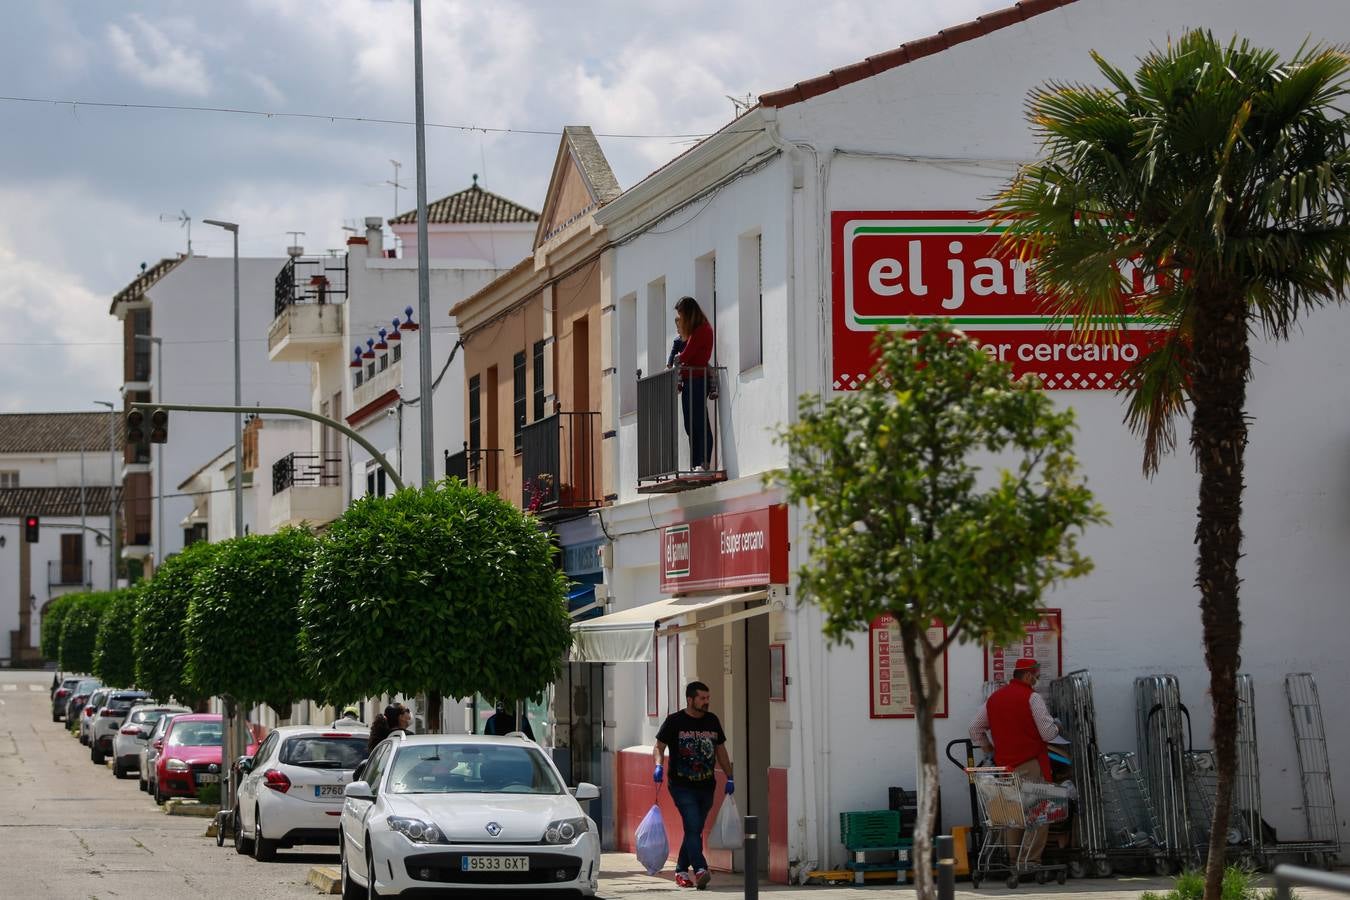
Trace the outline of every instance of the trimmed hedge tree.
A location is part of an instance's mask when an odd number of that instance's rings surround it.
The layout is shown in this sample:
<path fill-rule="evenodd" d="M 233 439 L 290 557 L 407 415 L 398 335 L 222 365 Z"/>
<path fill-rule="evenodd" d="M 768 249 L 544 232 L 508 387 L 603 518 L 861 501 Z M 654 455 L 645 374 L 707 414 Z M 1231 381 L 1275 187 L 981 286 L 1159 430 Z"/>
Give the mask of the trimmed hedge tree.
<path fill-rule="evenodd" d="M 453 480 L 399 492 L 388 498 L 362 498 L 330 526 L 308 575 L 301 610 L 303 648 L 326 702 L 391 693 L 429 695 L 428 728 L 435 729 L 440 697 L 486 696 L 517 701 L 539 696 L 557 677 L 571 641 L 564 577 L 555 565 L 550 540 L 537 521 L 498 497 Z"/>
<path fill-rule="evenodd" d="M 66 616 L 73 605 L 73 600 L 79 594 L 66 594 L 50 602 L 43 613 L 41 623 L 40 650 L 45 659 L 55 662 L 59 661 L 60 644 L 62 627 Z"/>
<path fill-rule="evenodd" d="M 195 706 L 202 697 L 188 686 L 184 676 L 185 652 L 183 629 L 195 573 L 210 563 L 218 549 L 218 544 L 202 542 L 188 546 L 180 553 L 169 558 L 158 568 L 153 579 L 142 586 L 134 627 L 135 682 L 160 700 L 175 699 L 188 706 Z"/>
<path fill-rule="evenodd" d="M 184 631 L 187 682 L 201 696 L 224 696 L 246 706 L 265 702 L 287 719 L 291 703 L 314 695 L 299 651 L 299 610 L 304 574 L 313 559 L 318 541 L 307 529 L 287 528 L 277 533 L 248 535 L 222 542 L 211 560 L 195 572 Z"/>
<path fill-rule="evenodd" d="M 112 592 L 89 592 L 71 595 L 71 605 L 63 621 L 59 654 L 60 669 L 67 672 L 92 673 L 95 644 L 104 614 L 112 599 Z"/>
<path fill-rule="evenodd" d="M 135 658 L 133 642 L 136 614 L 139 602 L 140 588 L 129 588 L 112 592 L 95 639 L 92 671 L 105 685 L 127 687 L 135 686 L 136 681 Z"/>

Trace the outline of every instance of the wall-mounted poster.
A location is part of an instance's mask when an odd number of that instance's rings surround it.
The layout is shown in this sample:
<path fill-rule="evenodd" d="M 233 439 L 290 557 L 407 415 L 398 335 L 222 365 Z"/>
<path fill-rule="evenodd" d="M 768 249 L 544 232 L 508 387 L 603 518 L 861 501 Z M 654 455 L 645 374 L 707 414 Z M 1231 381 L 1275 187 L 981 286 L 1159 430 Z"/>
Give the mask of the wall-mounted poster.
<path fill-rule="evenodd" d="M 882 614 L 869 625 L 869 673 L 870 687 L 869 718 L 914 718 L 915 712 L 908 674 L 904 658 L 899 626 L 895 619 L 888 614 Z M 939 665 L 940 692 L 934 716 L 939 719 L 948 716 L 948 703 L 945 688 L 948 672 L 948 657 L 945 651 Z M 927 638 L 931 645 L 945 640 L 947 632 L 943 624 L 935 620 L 927 631 Z"/>
<path fill-rule="evenodd" d="M 1022 638 L 1008 644 L 985 647 L 985 681 L 995 687 L 1008 683 L 1018 658 L 1035 658 L 1040 664 L 1042 676 L 1035 690 L 1048 698 L 1051 680 L 1063 676 L 1062 631 L 1062 614 L 1060 609 L 1046 609 L 1039 612 L 1037 618 L 1027 623 Z"/>
<path fill-rule="evenodd" d="M 786 702 L 786 684 L 787 686 L 785 655 L 785 643 L 774 643 L 769 645 L 770 676 L 769 695 L 769 700 L 773 702 Z"/>

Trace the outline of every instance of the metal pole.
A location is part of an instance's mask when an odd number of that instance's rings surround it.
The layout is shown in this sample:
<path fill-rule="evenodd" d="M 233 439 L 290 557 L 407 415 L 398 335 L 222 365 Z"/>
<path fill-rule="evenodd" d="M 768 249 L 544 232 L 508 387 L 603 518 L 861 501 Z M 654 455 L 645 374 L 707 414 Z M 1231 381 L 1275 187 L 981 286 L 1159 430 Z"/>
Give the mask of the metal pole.
<path fill-rule="evenodd" d="M 426 185 L 425 119 L 424 105 L 421 0 L 413 0 L 414 38 L 416 171 L 418 252 L 418 290 L 420 327 L 418 337 L 419 354 L 421 475 L 422 486 L 434 482 L 431 345 L 431 316 L 429 292 L 429 272 Z"/>
<path fill-rule="evenodd" d="M 117 558 L 117 525 L 116 521 L 117 507 L 116 408 L 114 403 L 107 401 L 95 401 L 96 405 L 108 407 L 110 416 L 110 470 L 109 543 L 110 559 L 109 590 L 116 590 Z"/>
<path fill-rule="evenodd" d="M 85 545 L 87 538 L 85 531 L 87 527 L 86 522 L 86 489 L 85 454 L 83 446 L 80 451 L 80 512 L 81 534 L 81 571 L 82 581 L 87 588 L 92 588 L 92 580 L 89 576 L 87 557 L 87 551 Z"/>
<path fill-rule="evenodd" d="M 744 900 L 758 900 L 758 863 L 759 857 L 757 828 L 758 816 L 743 816 L 744 844 L 744 866 L 745 870 L 744 885 Z"/>
<path fill-rule="evenodd" d="M 157 509 L 156 513 L 157 527 L 157 538 L 155 560 L 155 570 L 159 568 L 167 554 L 164 535 L 164 497 L 166 490 L 164 479 L 164 466 L 165 446 L 161 443 L 156 450 L 157 460 Z M 152 341 L 156 347 L 156 402 L 163 402 L 162 383 L 164 363 L 163 358 L 163 338 L 153 337 Z"/>
<path fill-rule="evenodd" d="M 940 835 L 936 838 L 937 860 L 937 892 L 938 900 L 953 900 L 955 888 L 955 876 L 954 841 L 952 835 Z M 913 865 L 920 865 L 923 861 L 915 860 Z"/>
<path fill-rule="evenodd" d="M 232 230 L 233 244 L 233 300 L 234 332 L 234 405 L 239 408 L 242 404 L 241 385 L 241 351 L 239 257 L 239 244 L 238 227 L 236 224 Z M 235 434 L 234 472 L 235 536 L 240 537 L 244 534 L 242 496 L 243 477 L 242 456 L 242 415 L 237 411 L 234 416 Z"/>

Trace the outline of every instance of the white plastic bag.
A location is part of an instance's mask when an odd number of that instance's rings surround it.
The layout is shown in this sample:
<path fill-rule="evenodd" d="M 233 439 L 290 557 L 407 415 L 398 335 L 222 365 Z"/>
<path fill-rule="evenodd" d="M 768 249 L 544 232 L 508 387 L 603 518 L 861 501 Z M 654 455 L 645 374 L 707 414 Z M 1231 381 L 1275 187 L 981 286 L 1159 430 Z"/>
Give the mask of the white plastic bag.
<path fill-rule="evenodd" d="M 724 799 L 707 840 L 707 845 L 710 849 L 721 850 L 736 850 L 742 846 L 744 838 L 742 821 L 733 795 L 727 795 Z"/>
<path fill-rule="evenodd" d="M 662 870 L 668 860 L 669 846 L 662 814 L 658 805 L 654 804 L 637 828 L 635 835 L 635 855 L 646 871 L 648 875 L 655 875 Z"/>

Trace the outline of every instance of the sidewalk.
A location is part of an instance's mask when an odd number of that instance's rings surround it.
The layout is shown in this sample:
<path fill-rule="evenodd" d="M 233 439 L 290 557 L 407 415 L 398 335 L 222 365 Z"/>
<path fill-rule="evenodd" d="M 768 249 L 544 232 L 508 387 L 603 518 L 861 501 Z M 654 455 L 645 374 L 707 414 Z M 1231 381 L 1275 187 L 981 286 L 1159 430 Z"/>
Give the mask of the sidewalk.
<path fill-rule="evenodd" d="M 1007 889 L 1000 880 L 982 885 L 979 891 L 972 890 L 969 880 L 956 882 L 956 897 L 960 900 L 999 897 L 1039 900 L 1052 897 L 1071 897 L 1075 900 L 1136 900 L 1143 891 L 1167 892 L 1173 885 L 1173 879 L 1148 876 L 1124 876 L 1108 879 L 1084 879 L 1070 882 L 1064 886 L 1025 884 L 1015 890 Z M 599 896 L 608 900 L 624 900 L 655 893 L 732 897 L 744 896 L 741 875 L 716 874 L 708 891 L 698 892 L 676 888 L 670 869 L 655 877 L 647 876 L 631 853 L 604 853 L 602 859 Z M 913 886 L 870 883 L 865 886 L 787 886 L 761 883 L 759 889 L 762 895 L 794 895 L 815 900 L 858 900 L 869 897 L 892 898 L 913 898 Z M 1344 895 L 1298 887 L 1296 891 L 1299 900 L 1345 900 Z M 1259 883 L 1264 887 L 1273 887 L 1273 878 L 1265 875 Z"/>

